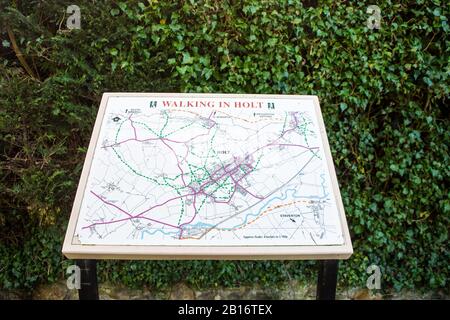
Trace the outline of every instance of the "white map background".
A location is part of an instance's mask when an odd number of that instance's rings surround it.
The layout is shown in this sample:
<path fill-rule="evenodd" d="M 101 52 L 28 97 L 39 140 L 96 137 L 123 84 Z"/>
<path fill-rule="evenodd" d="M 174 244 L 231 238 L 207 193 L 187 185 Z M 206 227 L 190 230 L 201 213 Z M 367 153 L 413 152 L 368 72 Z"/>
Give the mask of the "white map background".
<path fill-rule="evenodd" d="M 106 108 L 77 223 L 76 234 L 82 244 L 151 245 L 225 245 L 230 246 L 265 245 L 336 245 L 344 243 L 340 221 L 312 100 L 273 99 L 275 109 L 268 109 L 266 99 L 259 100 L 264 106 L 260 109 L 245 109 L 213 107 L 165 107 L 162 102 L 175 99 L 140 97 L 110 97 Z M 221 99 L 230 103 L 247 99 Z M 156 101 L 156 106 L 151 107 L 150 101 Z"/>

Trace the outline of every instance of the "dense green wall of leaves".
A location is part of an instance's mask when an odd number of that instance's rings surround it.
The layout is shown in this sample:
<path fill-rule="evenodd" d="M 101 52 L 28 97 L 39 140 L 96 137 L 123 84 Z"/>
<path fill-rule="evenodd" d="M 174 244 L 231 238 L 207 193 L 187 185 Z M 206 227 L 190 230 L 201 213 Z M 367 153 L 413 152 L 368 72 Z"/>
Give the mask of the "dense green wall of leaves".
<path fill-rule="evenodd" d="M 371 1 L 302 1 L 289 0 L 255 1 L 206 0 L 202 1 L 9 1 L 0 1 L 0 288 L 26 288 L 64 278 L 64 268 L 72 262 L 63 259 L 60 252 L 62 240 L 101 94 L 107 91 L 148 91 L 314 94 L 320 99 L 355 250 L 351 259 L 342 263 L 340 279 L 342 285 L 365 286 L 367 265 L 374 263 L 381 267 L 383 288 L 448 289 L 450 276 L 448 235 L 450 206 L 448 185 L 450 164 L 448 103 L 449 87 L 449 8 L 445 1 L 377 1 L 382 17 L 381 30 L 369 30 L 365 24 L 369 16 L 366 10 Z M 220 285 L 233 286 L 258 283 L 270 286 L 289 279 L 312 279 L 314 263 L 310 262 L 105 262 L 100 264 L 101 279 L 135 286 L 143 284 L 162 287 L 181 280 L 199 287 Z M 81 30 L 67 31 L 65 10 L 72 3 L 81 8 Z M 24 59 L 18 60 L 11 34 Z"/>

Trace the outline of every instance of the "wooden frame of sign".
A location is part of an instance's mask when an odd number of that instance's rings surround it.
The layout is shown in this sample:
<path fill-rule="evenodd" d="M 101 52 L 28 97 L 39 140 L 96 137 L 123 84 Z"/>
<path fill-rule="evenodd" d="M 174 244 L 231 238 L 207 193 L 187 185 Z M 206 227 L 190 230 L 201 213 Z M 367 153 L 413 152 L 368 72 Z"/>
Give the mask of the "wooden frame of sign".
<path fill-rule="evenodd" d="M 221 260 L 272 260 L 276 259 L 287 260 L 322 259 L 348 259 L 353 252 L 352 245 L 333 163 L 318 98 L 314 96 L 288 95 L 252 95 L 230 94 L 189 94 L 167 93 L 105 93 L 102 98 L 83 168 L 72 210 L 62 250 L 63 254 L 69 259 L 129 259 L 152 260 L 200 259 Z M 118 96 L 140 97 L 205 98 L 215 99 L 222 98 L 242 98 L 269 99 L 273 100 L 290 98 L 288 99 L 312 100 L 320 130 L 320 134 L 336 202 L 338 207 L 340 223 L 344 240 L 342 245 L 278 245 L 268 246 L 264 245 L 252 246 L 225 246 L 147 245 L 82 245 L 75 235 L 76 227 L 79 216 L 82 201 L 94 155 L 95 149 L 109 98 Z"/>

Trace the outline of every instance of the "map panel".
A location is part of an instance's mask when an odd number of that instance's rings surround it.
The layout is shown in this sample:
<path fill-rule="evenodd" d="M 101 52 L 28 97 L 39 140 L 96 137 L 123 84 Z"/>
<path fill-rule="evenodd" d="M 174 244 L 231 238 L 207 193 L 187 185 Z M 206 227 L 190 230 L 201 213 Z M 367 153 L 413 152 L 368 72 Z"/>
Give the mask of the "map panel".
<path fill-rule="evenodd" d="M 309 99 L 231 98 L 214 98 L 141 97 L 113 96 L 108 99 L 82 200 L 75 233 L 81 244 L 96 245 L 198 246 L 340 245 L 344 243 L 338 208 L 332 185 L 313 101 Z"/>

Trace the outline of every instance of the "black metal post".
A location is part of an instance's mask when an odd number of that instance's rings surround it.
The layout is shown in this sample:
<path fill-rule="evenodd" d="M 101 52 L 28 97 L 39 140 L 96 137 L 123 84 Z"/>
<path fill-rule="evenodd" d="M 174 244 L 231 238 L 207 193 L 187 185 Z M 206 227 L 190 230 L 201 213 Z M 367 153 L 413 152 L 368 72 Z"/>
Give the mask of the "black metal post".
<path fill-rule="evenodd" d="M 79 296 L 79 300 L 99 300 L 96 266 L 96 260 L 77 260 L 76 263 L 80 270 L 80 289 L 78 290 Z"/>
<path fill-rule="evenodd" d="M 316 298 L 318 300 L 335 300 L 336 292 L 337 281 L 338 271 L 338 266 L 339 260 L 320 260 L 317 285 Z"/>

